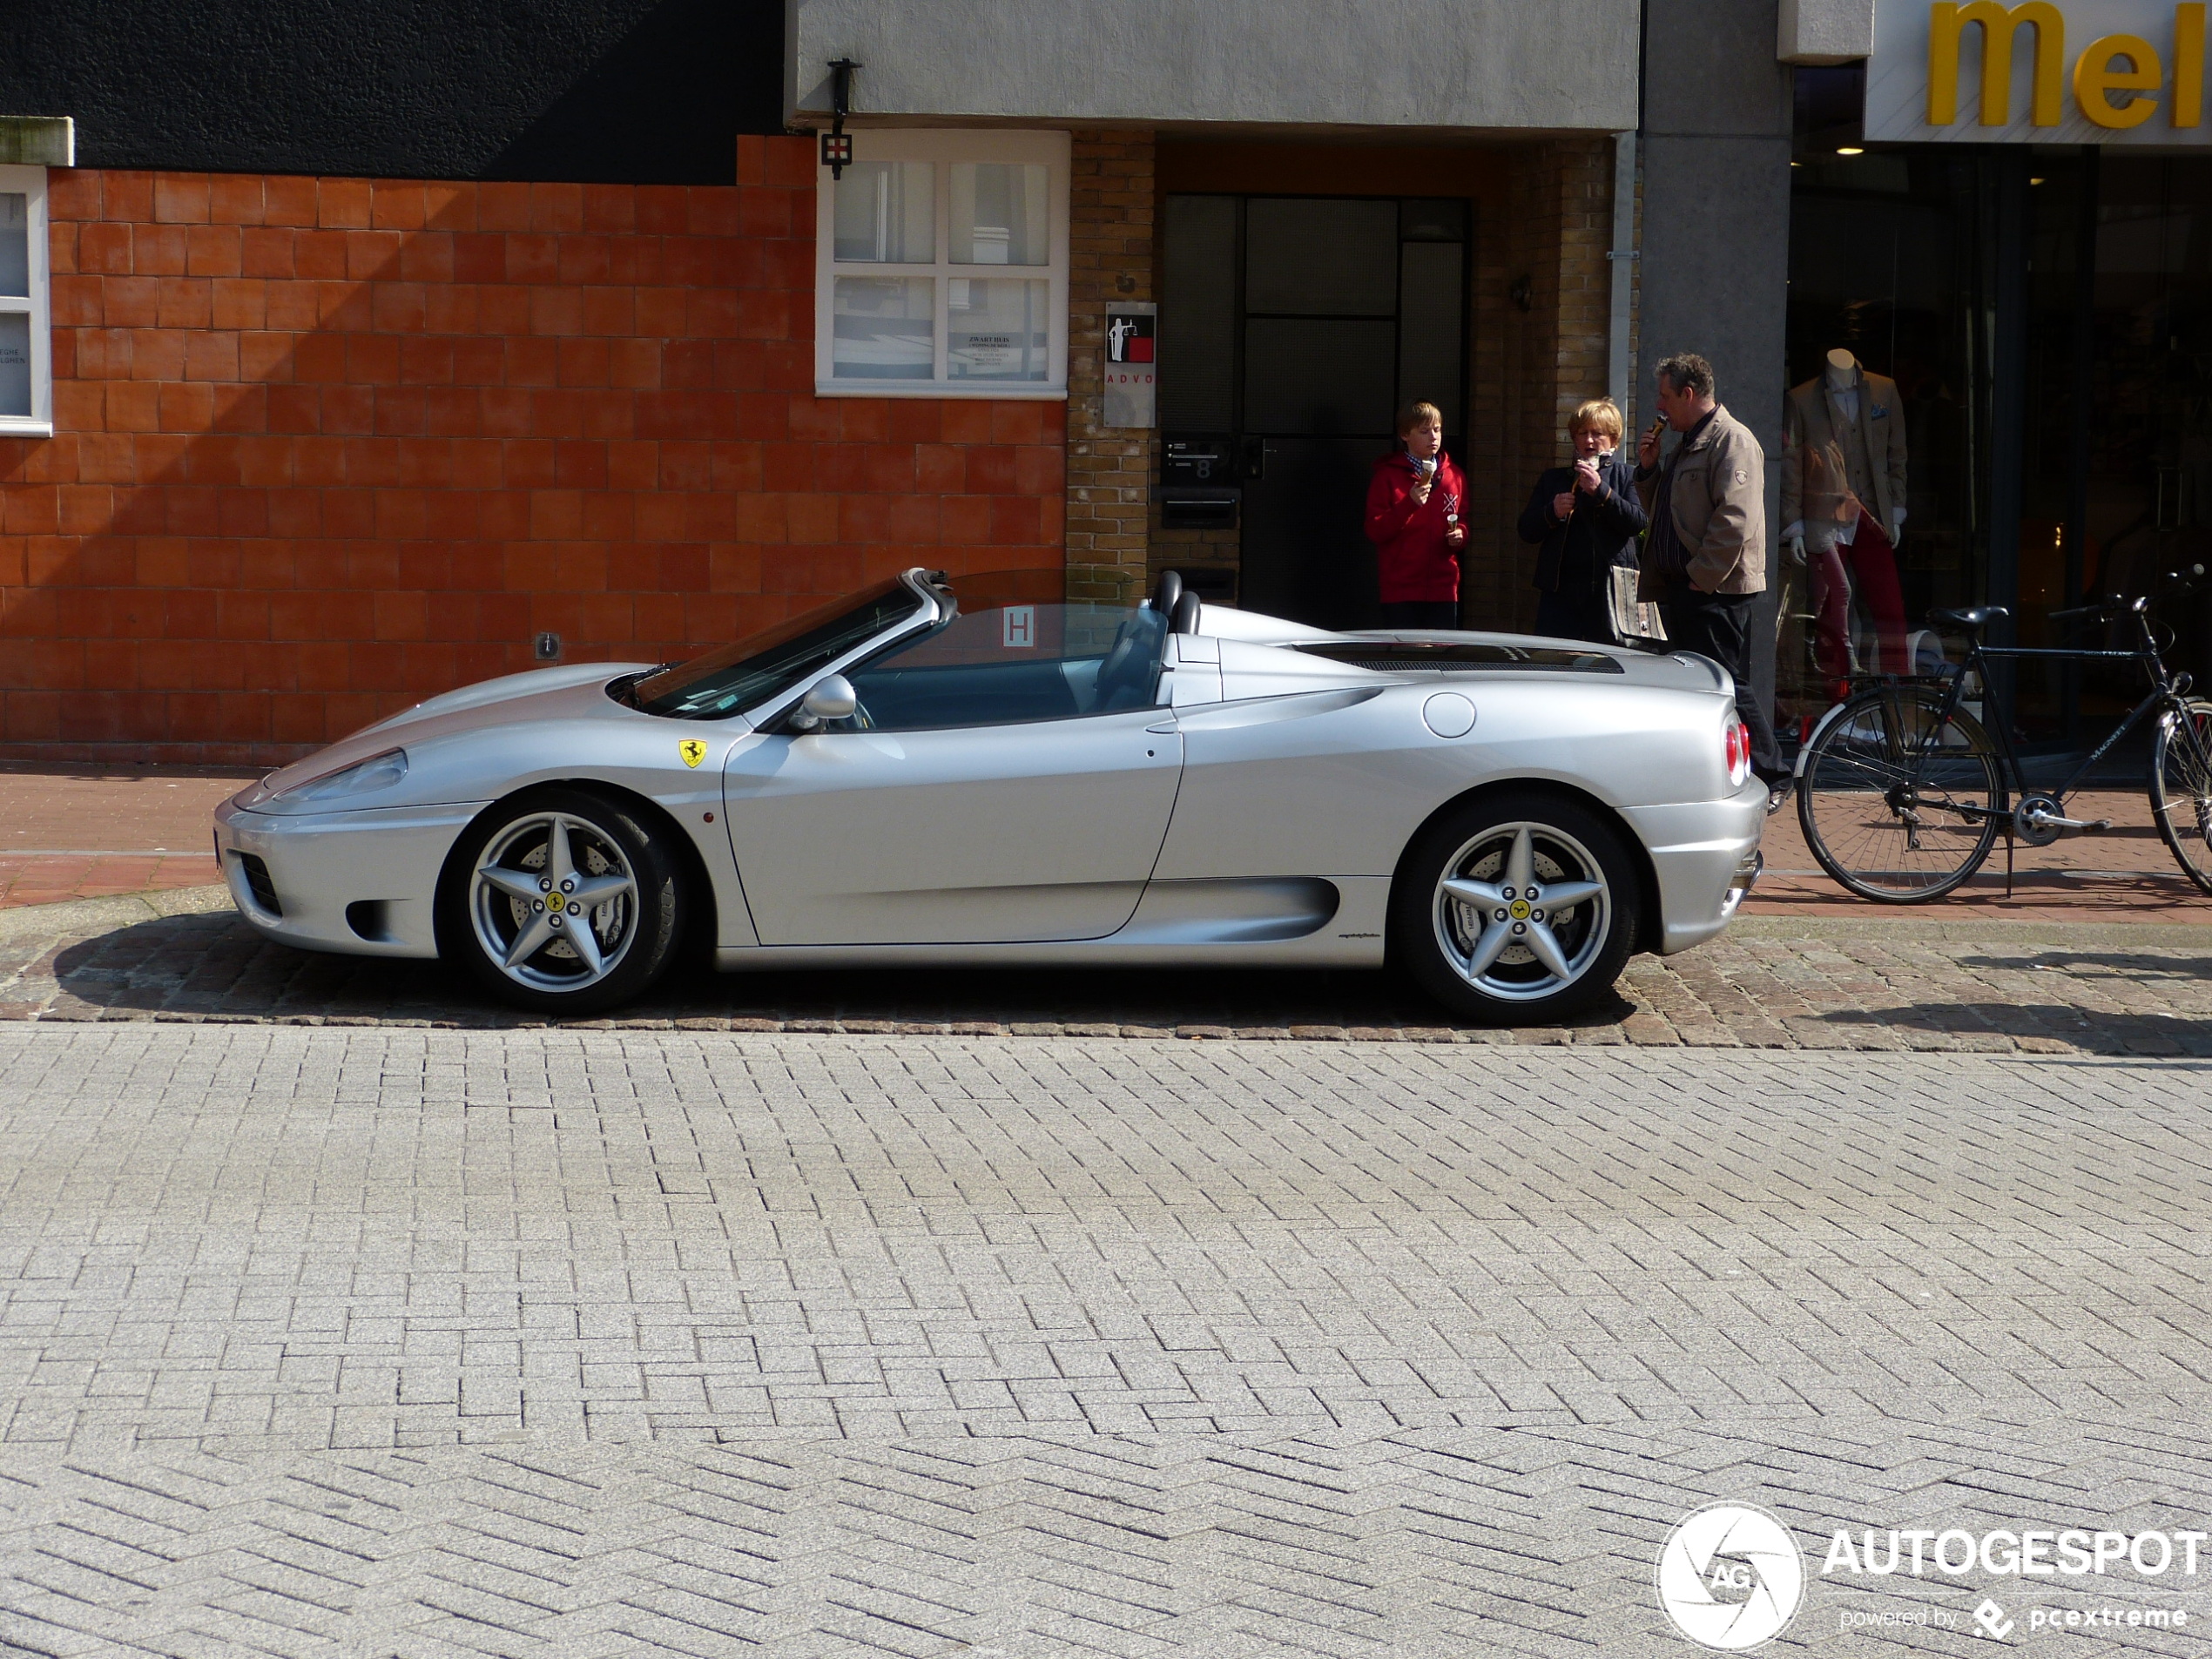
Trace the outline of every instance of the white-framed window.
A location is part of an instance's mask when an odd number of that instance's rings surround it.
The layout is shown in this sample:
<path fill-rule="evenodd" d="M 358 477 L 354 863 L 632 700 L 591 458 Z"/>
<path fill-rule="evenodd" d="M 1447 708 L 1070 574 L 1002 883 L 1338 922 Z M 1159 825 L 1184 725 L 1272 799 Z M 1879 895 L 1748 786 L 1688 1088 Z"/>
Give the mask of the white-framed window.
<path fill-rule="evenodd" d="M 48 436 L 51 435 L 51 349 L 45 168 L 37 166 L 0 165 L 0 436 Z"/>
<path fill-rule="evenodd" d="M 1065 398 L 1066 391 L 1069 141 L 1065 132 L 867 131 L 853 132 L 854 158 L 838 179 L 819 168 L 816 390 L 828 395 Z"/>

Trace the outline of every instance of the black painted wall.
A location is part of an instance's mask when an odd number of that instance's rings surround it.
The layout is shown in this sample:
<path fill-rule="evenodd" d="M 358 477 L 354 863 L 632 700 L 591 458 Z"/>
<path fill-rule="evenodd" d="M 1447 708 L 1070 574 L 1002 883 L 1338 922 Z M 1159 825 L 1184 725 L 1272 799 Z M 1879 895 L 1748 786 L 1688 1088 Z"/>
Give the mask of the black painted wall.
<path fill-rule="evenodd" d="M 783 0 L 42 0 L 14 6 L 0 63 L 0 113 L 75 117 L 80 166 L 424 178 L 695 184 L 732 183 L 738 133 L 781 132 Z"/>

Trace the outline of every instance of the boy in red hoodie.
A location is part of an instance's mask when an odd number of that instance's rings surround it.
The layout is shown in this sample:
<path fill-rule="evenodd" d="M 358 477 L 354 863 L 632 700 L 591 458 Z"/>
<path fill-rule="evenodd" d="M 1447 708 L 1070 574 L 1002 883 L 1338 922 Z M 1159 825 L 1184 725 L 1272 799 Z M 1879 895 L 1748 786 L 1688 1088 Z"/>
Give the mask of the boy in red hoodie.
<path fill-rule="evenodd" d="M 1375 462 L 1366 502 L 1366 535 L 1377 546 L 1382 619 L 1387 628 L 1458 629 L 1460 570 L 1456 555 L 1467 538 L 1463 516 L 1467 485 L 1460 468 L 1442 452 L 1443 434 L 1440 410 L 1422 401 L 1410 405 L 1398 417 L 1399 448 Z"/>

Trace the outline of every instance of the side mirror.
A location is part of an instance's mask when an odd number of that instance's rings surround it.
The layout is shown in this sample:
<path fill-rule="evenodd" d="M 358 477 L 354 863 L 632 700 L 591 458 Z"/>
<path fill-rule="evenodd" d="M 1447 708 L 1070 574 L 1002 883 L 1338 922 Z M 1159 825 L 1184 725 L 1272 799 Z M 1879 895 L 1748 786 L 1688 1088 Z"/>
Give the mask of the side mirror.
<path fill-rule="evenodd" d="M 850 718 L 858 706 L 857 694 L 849 681 L 841 675 L 829 675 L 812 686 L 789 721 L 793 729 L 803 732 L 814 730 L 826 722 Z"/>

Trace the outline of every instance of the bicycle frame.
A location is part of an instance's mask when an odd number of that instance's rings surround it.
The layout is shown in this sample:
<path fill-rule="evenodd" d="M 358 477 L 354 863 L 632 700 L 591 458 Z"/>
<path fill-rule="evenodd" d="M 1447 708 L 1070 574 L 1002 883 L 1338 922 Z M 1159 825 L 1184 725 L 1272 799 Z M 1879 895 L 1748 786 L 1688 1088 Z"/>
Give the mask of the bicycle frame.
<path fill-rule="evenodd" d="M 1994 738 L 2001 754 L 2006 779 L 2015 796 L 2027 793 L 2025 778 L 2012 737 L 2010 722 L 1995 705 L 1994 684 L 1986 667 L 1990 660 L 2132 661 L 2143 666 L 2152 683 L 2152 690 L 2060 785 L 2046 793 L 2061 807 L 2101 760 L 2150 713 L 2178 705 L 2183 690 L 2166 668 L 2145 608 L 2133 611 L 2142 637 L 2141 646 L 2131 651 L 1986 646 L 1976 634 L 1961 671 L 1952 675 L 1936 723 L 1920 744 L 1911 781 L 1916 789 L 1921 781 L 1921 767 L 1937 750 L 1942 730 L 1959 709 L 1969 674 L 1977 674 L 1989 698 L 1992 718 L 1980 723 Z M 1967 818 L 2012 820 L 2012 807 L 1955 806 L 1950 809 Z"/>

